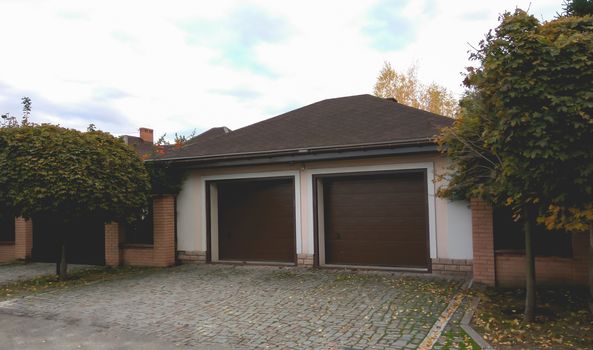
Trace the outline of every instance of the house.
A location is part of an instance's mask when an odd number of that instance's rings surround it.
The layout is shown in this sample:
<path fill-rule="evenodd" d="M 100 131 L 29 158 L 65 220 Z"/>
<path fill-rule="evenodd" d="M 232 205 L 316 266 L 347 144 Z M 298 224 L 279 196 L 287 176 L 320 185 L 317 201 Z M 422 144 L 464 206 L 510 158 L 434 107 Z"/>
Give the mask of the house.
<path fill-rule="evenodd" d="M 472 273 L 476 281 L 492 285 L 523 285 L 524 277 L 521 230 L 504 209 L 494 209 L 482 201 L 450 201 L 435 195 L 445 180 L 439 177 L 451 163 L 438 151 L 433 139 L 441 128 L 451 125 L 454 120 L 400 104 L 392 99 L 381 99 L 367 94 L 321 101 L 168 153 L 159 159 L 185 171 L 186 179 L 177 198 L 177 256 L 180 261 L 192 261 L 333 267 L 354 267 L 438 273 Z M 537 271 L 539 283 L 587 284 L 586 235 L 554 233 L 545 235 L 538 246 Z"/>
<path fill-rule="evenodd" d="M 446 180 L 442 177 L 451 162 L 437 150 L 434 138 L 442 128 L 453 124 L 452 119 L 403 105 L 392 99 L 382 99 L 368 94 L 324 100 L 233 131 L 226 128 L 214 128 L 187 142 L 183 147 L 170 149 L 164 154 L 146 161 L 164 162 L 186 174 L 182 189 L 177 196 L 162 196 L 154 199 L 154 231 L 151 243 L 137 244 L 125 242 L 125 232 L 115 223 L 104 226 L 105 263 L 109 265 L 125 264 L 167 266 L 179 262 L 262 264 L 285 266 L 302 266 L 364 268 L 433 273 L 473 274 L 474 281 L 492 285 L 524 285 L 524 263 L 521 230 L 505 209 L 493 208 L 483 201 L 452 201 L 435 195 Z M 587 235 L 557 232 L 539 235 L 536 264 L 538 284 L 587 284 Z M 25 237 L 16 229 L 15 237 Z"/>
<path fill-rule="evenodd" d="M 179 260 L 199 260 L 211 262 L 246 262 L 288 265 L 358 267 L 428 272 L 471 271 L 472 245 L 471 211 L 466 202 L 452 202 L 436 197 L 436 176 L 446 168 L 448 162 L 437 150 L 433 138 L 442 127 L 451 125 L 452 119 L 402 105 L 391 99 L 381 99 L 367 94 L 321 101 L 264 121 L 168 153 L 159 159 L 186 170 L 187 176 L 177 200 L 177 250 Z"/>

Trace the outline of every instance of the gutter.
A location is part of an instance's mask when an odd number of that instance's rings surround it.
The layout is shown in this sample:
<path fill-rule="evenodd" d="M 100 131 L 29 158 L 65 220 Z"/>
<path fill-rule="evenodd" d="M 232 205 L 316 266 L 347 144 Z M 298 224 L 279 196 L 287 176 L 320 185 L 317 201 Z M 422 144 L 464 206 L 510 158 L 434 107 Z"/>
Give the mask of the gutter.
<path fill-rule="evenodd" d="M 331 160 L 365 158 L 408 154 L 433 153 L 438 151 L 437 145 L 432 142 L 427 142 L 425 138 L 424 140 L 420 141 L 401 143 L 393 143 L 382 145 L 375 144 L 373 147 L 365 146 L 354 146 L 346 148 L 321 148 L 309 150 L 300 150 L 296 151 L 292 150 L 267 152 L 258 152 L 228 155 L 222 155 L 214 157 L 188 157 L 173 159 L 154 159 L 150 161 L 169 162 L 170 165 L 187 169 L 214 168 L 250 165 L 283 164 L 292 164 L 302 162 L 310 162 Z"/>
<path fill-rule="evenodd" d="M 420 138 L 394 142 L 390 141 L 379 143 L 373 143 L 329 146 L 315 147 L 296 149 L 272 150 L 267 151 L 247 152 L 214 155 L 194 156 L 177 157 L 169 158 L 157 158 L 144 160 L 147 162 L 159 162 L 182 163 L 213 162 L 220 160 L 243 159 L 266 158 L 281 156 L 327 153 L 338 153 L 357 150 L 368 150 L 390 148 L 396 148 L 409 146 L 432 145 L 436 151 L 436 146 L 431 138 Z"/>

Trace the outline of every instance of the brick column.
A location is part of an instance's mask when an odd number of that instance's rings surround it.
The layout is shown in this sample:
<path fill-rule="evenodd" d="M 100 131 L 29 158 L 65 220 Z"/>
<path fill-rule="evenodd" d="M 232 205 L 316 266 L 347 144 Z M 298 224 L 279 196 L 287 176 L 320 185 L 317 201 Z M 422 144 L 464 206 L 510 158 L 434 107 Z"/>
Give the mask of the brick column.
<path fill-rule="evenodd" d="M 27 220 L 23 218 L 15 218 L 15 246 L 14 250 L 15 254 L 15 259 L 24 260 L 30 259 L 31 255 L 32 246 L 33 228 L 33 224 L 32 220 Z"/>
<path fill-rule="evenodd" d="M 175 197 L 172 195 L 164 195 L 153 198 L 153 224 L 154 228 L 153 239 L 153 265 L 163 267 L 175 265 Z"/>
<path fill-rule="evenodd" d="M 471 208 L 472 222 L 473 259 L 473 273 L 474 281 L 492 286 L 496 284 L 493 231 L 493 210 L 491 205 L 482 200 L 472 199 L 470 203 Z"/>
<path fill-rule="evenodd" d="M 310 254 L 297 254 L 297 266 L 304 267 L 313 267 L 314 263 L 314 255 Z"/>
<path fill-rule="evenodd" d="M 121 261 L 120 251 L 119 247 L 120 241 L 120 231 L 118 223 L 110 222 L 112 223 L 105 224 L 104 230 L 105 234 L 105 265 L 114 267 L 120 265 Z"/>

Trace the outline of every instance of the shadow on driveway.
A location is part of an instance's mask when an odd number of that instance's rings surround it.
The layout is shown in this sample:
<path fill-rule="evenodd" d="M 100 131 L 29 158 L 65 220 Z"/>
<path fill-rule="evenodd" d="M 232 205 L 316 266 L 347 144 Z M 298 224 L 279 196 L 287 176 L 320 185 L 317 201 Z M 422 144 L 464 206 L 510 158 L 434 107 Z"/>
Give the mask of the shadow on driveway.
<path fill-rule="evenodd" d="M 56 273 L 56 265 L 53 263 L 16 263 L 14 264 L 8 264 L 0 265 L 0 285 L 13 282 L 31 279 L 47 275 L 51 275 Z M 88 265 L 84 265 L 68 264 L 68 271 L 70 272 L 83 269 L 95 268 L 98 266 Z"/>
<path fill-rule="evenodd" d="M 71 322 L 43 319 L 21 316 L 2 314 L 0 318 L 0 338 L 2 343 L 0 348 L 4 350 L 20 349 L 37 350 L 66 350 L 73 349 L 114 350 L 130 350 L 134 349 L 151 350 L 187 349 L 187 347 L 174 345 L 151 336 L 137 334 L 129 332 L 87 324 L 82 324 L 78 322 Z M 207 349 L 218 350 L 229 349 L 226 347 L 209 345 L 202 347 L 194 347 L 194 349 Z"/>

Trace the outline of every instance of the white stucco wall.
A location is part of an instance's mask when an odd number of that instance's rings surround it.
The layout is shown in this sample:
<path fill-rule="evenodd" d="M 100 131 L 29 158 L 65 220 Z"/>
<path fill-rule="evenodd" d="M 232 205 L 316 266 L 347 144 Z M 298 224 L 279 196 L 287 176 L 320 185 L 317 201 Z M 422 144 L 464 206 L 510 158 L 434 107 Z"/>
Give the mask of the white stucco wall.
<path fill-rule="evenodd" d="M 447 201 L 447 230 L 448 250 L 446 258 L 455 259 L 472 259 L 473 255 L 472 238 L 471 211 L 467 202 L 463 201 Z"/>
<path fill-rule="evenodd" d="M 438 258 L 455 259 L 472 259 L 473 255 L 471 217 L 471 210 L 468 203 L 464 201 L 451 201 L 447 199 L 437 197 L 436 204 L 437 225 L 438 237 L 437 242 Z M 441 175 L 445 174 L 451 163 L 445 157 L 439 157 L 435 159 L 435 183 L 436 191 L 447 184 L 447 180 Z"/>
<path fill-rule="evenodd" d="M 427 184 L 428 188 L 430 252 L 431 258 L 472 259 L 471 232 L 471 213 L 466 203 L 449 201 L 436 196 L 438 187 L 443 184 L 436 181 L 435 175 L 440 173 L 447 164 L 440 156 L 427 154 L 419 156 L 402 156 L 367 159 L 317 162 L 282 165 L 256 166 L 192 171 L 184 181 L 182 190 L 177 199 L 178 249 L 186 251 L 206 251 L 206 213 L 205 182 L 211 180 L 267 177 L 272 176 L 293 176 L 295 180 L 295 227 L 297 247 L 297 254 L 314 254 L 313 189 L 312 175 L 316 174 L 411 169 L 426 169 L 428 175 Z"/>
<path fill-rule="evenodd" d="M 201 221 L 200 215 L 203 201 L 205 200 L 202 195 L 200 185 L 200 175 L 194 172 L 188 174 L 183 183 L 181 192 L 177 195 L 177 249 L 183 251 L 206 251 L 205 247 L 202 247 L 200 240 L 201 231 L 200 227 Z"/>

